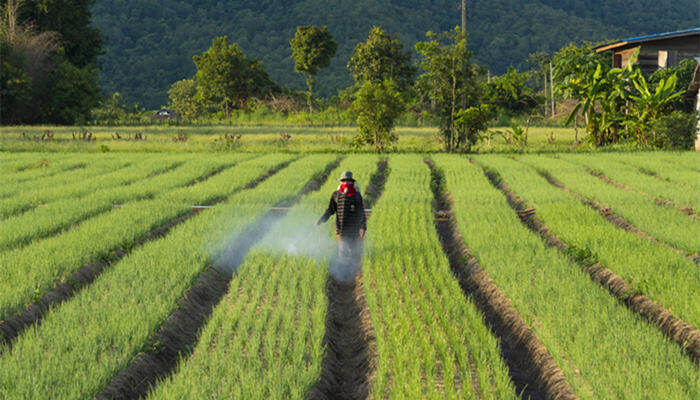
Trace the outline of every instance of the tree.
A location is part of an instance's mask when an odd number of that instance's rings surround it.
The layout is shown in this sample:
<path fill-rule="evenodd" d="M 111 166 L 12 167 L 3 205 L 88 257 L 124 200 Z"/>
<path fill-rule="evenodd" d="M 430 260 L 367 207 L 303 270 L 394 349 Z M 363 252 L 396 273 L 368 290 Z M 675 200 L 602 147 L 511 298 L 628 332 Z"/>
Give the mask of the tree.
<path fill-rule="evenodd" d="M 416 70 L 411 63 L 411 52 L 403 50 L 403 46 L 396 37 L 389 34 L 380 27 L 371 28 L 367 41 L 357 44 L 348 64 L 348 68 L 357 84 L 368 81 L 378 84 L 389 78 L 394 81 L 399 91 L 403 92 L 412 85 Z"/>
<path fill-rule="evenodd" d="M 513 67 L 509 67 L 507 73 L 499 77 L 492 78 L 485 86 L 484 101 L 502 110 L 507 110 L 515 114 L 527 114 L 539 104 L 532 90 L 526 84 L 530 77 L 530 72 L 519 73 Z"/>
<path fill-rule="evenodd" d="M 173 83 L 173 84 L 168 92 L 170 100 L 170 106 L 183 120 L 191 120 L 197 117 L 201 110 L 201 104 L 196 100 L 197 88 L 196 80 L 190 79 L 184 79 Z"/>
<path fill-rule="evenodd" d="M 71 124 L 89 119 L 91 109 L 99 104 L 100 96 L 97 84 L 98 68 L 96 57 L 101 52 L 99 32 L 90 26 L 89 1 L 73 2 L 69 5 L 62 1 L 27 1 L 9 0 L 4 3 L 0 20 L 0 43 L 2 58 L 0 93 L 1 98 L 2 123 L 48 123 Z M 84 50 L 71 52 L 77 41 L 83 43 L 81 37 L 74 32 L 91 33 L 91 45 L 84 44 L 78 47 Z M 50 30 L 54 26 L 59 30 Z"/>
<path fill-rule="evenodd" d="M 60 37 L 65 53 L 65 58 L 72 64 L 80 68 L 90 65 L 96 65 L 97 57 L 102 54 L 103 41 L 100 31 L 92 25 L 92 16 L 91 9 L 96 0 L 23 0 L 18 19 L 23 22 L 32 22 L 37 30 L 44 32 L 56 32 Z M 17 0 L 10 0 L 6 3 L 10 3 Z"/>
<path fill-rule="evenodd" d="M 462 144 L 464 151 L 471 151 L 472 147 L 483 139 L 483 133 L 487 131 L 489 122 L 494 116 L 492 105 L 484 104 L 479 105 L 460 110 L 456 115 L 455 124 L 458 135 L 457 141 Z"/>
<path fill-rule="evenodd" d="M 326 26 L 321 28 L 311 25 L 309 26 L 299 26 L 294 37 L 290 42 L 292 50 L 292 56 L 295 61 L 295 72 L 304 73 L 307 77 L 307 85 L 309 89 L 308 101 L 309 111 L 313 113 L 313 90 L 315 85 L 315 81 L 314 77 L 320 69 L 328 67 L 333 56 L 337 48 L 337 44 L 332 38 Z"/>
<path fill-rule="evenodd" d="M 197 99 L 204 104 L 217 107 L 229 117 L 233 108 L 243 108 L 246 100 L 254 96 L 262 96 L 278 90 L 277 86 L 271 81 L 261 62 L 255 59 L 248 59 L 235 42 L 229 45 L 227 36 L 214 38 L 211 47 L 200 56 L 193 57 L 197 70 L 195 77 L 197 84 Z"/>
<path fill-rule="evenodd" d="M 434 111 L 439 121 L 440 132 L 447 151 L 451 152 L 460 150 L 461 143 L 455 124 L 456 115 L 464 98 L 467 106 L 476 105 L 478 91 L 474 77 L 474 69 L 470 61 L 472 54 L 467 48 L 467 36 L 457 27 L 452 30 L 439 34 L 427 32 L 428 41 L 419 42 L 415 45 L 416 49 L 422 56 L 421 66 L 426 72 L 420 76 L 420 85 L 427 92 L 428 96 L 435 104 Z"/>
<path fill-rule="evenodd" d="M 380 83 L 376 83 L 369 80 L 365 81 L 360 85 L 356 94 L 356 99 L 353 103 L 353 109 L 358 115 L 357 122 L 360 133 L 354 137 L 355 145 L 371 145 L 377 153 L 382 152 L 387 145 L 397 141 L 398 137 L 392 132 L 396 120 L 404 110 L 404 104 L 397 86 L 390 78 Z"/>

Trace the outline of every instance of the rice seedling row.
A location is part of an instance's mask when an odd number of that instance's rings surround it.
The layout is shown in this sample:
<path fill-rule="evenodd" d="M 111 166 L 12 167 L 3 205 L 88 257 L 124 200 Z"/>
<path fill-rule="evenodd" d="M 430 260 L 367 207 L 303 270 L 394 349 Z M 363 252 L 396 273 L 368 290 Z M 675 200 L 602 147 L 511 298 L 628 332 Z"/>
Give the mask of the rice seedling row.
<path fill-rule="evenodd" d="M 97 397 L 102 398 L 134 398 L 146 396 L 149 388 L 159 380 L 170 375 L 182 358 L 187 356 L 197 341 L 201 329 L 209 318 L 212 308 L 218 304 L 226 293 L 230 281 L 242 263 L 251 246 L 255 245 L 277 222 L 281 217 L 279 212 L 271 209 L 254 222 L 248 225 L 235 241 L 227 243 L 223 253 L 216 255 L 214 264 L 199 275 L 178 303 L 179 307 L 169 316 L 156 335 L 150 339 L 150 345 L 143 351 L 104 388 Z M 337 166 L 338 161 L 331 161 L 322 173 L 312 178 L 297 196 L 283 201 L 290 206 L 297 201 L 301 194 L 317 189 L 327 178 L 331 169 Z"/>
<path fill-rule="evenodd" d="M 588 203 L 599 208 L 603 213 L 621 217 L 633 227 L 646 234 L 675 248 L 686 252 L 691 255 L 700 252 L 700 224 L 673 209 L 658 206 L 651 200 L 627 191 L 607 184 L 587 173 L 576 165 L 566 161 L 539 156 L 523 156 L 518 159 L 531 167 L 547 173 L 572 192 L 583 197 L 582 201 L 591 200 L 598 204 Z"/>
<path fill-rule="evenodd" d="M 363 269 L 367 300 L 377 338 L 377 371 L 370 393 L 371 398 L 431 398 L 436 397 L 459 398 L 515 398 L 516 394 L 505 365 L 500 356 L 497 341 L 483 324 L 482 317 L 470 300 L 464 297 L 458 283 L 454 278 L 435 232 L 431 207 L 430 172 L 420 155 L 390 157 L 391 172 L 382 196 L 374 207 L 368 228 L 368 240 Z"/>
<path fill-rule="evenodd" d="M 53 201 L 69 198 L 76 198 L 102 190 L 111 189 L 147 178 L 149 176 L 166 172 L 182 164 L 186 159 L 178 158 L 169 155 L 151 158 L 125 168 L 69 184 L 50 188 L 42 187 L 33 190 L 23 191 L 14 196 L 0 200 L 0 217 L 5 218 Z"/>
<path fill-rule="evenodd" d="M 40 175 L 36 173 L 31 177 L 20 178 L 20 173 L 12 174 L 3 174 L 3 185 L 0 189 L 0 198 L 4 199 L 15 196 L 21 193 L 33 190 L 50 188 L 73 183 L 97 176 L 101 174 L 112 172 L 120 168 L 128 167 L 136 157 L 132 156 L 128 156 L 116 158 L 112 157 L 97 161 L 92 160 L 78 156 L 63 168 L 59 170 L 55 166 L 50 169 L 53 173 L 47 173 Z M 49 170 L 49 167 L 42 167 L 32 171 L 37 171 L 42 169 Z"/>
<path fill-rule="evenodd" d="M 326 236 L 330 236 L 330 226 L 324 226 L 323 240 L 311 245 L 307 242 L 316 241 L 314 228 L 309 225 L 309 214 L 321 215 L 329 194 L 338 184 L 330 179 L 318 190 L 305 195 L 283 218 L 275 223 L 260 242 L 253 247 L 233 276 L 228 292 L 213 312 L 191 356 L 182 362 L 175 373 L 156 387 L 148 398 L 307 398 L 322 373 L 324 323 L 328 301 L 324 294 L 330 256 Z M 374 156 L 353 156 L 344 160 L 330 176 L 337 176 L 342 170 L 351 169 L 358 180 L 364 181 L 370 174 L 376 160 Z M 312 246 L 317 253 L 309 254 Z M 296 229 L 297 233 L 290 234 L 290 229 Z"/>
<path fill-rule="evenodd" d="M 517 392 L 522 398 L 537 399 L 541 398 L 564 399 L 576 399 L 575 395 L 565 376 L 543 344 L 526 324 L 507 298 L 490 277 L 464 243 L 453 209 L 454 201 L 445 186 L 445 179 L 443 171 L 435 165 L 432 160 L 425 160 L 431 168 L 433 180 L 431 184 L 435 199 L 435 227 L 445 252 L 448 256 L 452 270 L 466 296 L 472 299 L 484 316 L 485 322 L 491 331 L 500 341 L 501 354 L 508 367 L 509 373 Z"/>
<path fill-rule="evenodd" d="M 618 154 L 615 158 L 619 161 L 636 168 L 641 172 L 677 186 L 691 190 L 697 193 L 700 189 L 700 181 L 699 177 L 700 173 L 697 169 L 686 168 L 675 163 L 662 161 L 657 157 L 646 155 L 642 156 L 638 155 L 622 154 Z M 695 163 L 700 163 L 697 159 Z"/>
<path fill-rule="evenodd" d="M 595 156 L 565 155 L 560 158 L 580 164 L 591 174 L 614 186 L 637 193 L 652 200 L 659 205 L 672 207 L 685 214 L 697 219 L 700 219 L 697 213 L 700 208 L 700 191 L 696 192 L 662 181 L 608 157 Z"/>
<path fill-rule="evenodd" d="M 177 306 L 177 302 L 217 254 L 226 248 L 226 244 L 239 238 L 246 228 L 273 205 L 285 199 L 292 198 L 305 182 L 333 158 L 327 155 L 313 155 L 294 162 L 252 190 L 244 191 L 230 197 L 226 203 L 201 213 L 175 228 L 165 238 L 153 241 L 134 251 L 100 276 L 94 284 L 79 293 L 76 297 L 47 313 L 40 325 L 18 337 L 11 349 L 0 354 L 0 388 L 7 398 L 80 398 L 93 397 L 149 343 L 148 339 L 154 334 Z"/>
<path fill-rule="evenodd" d="M 85 266 L 103 268 L 105 264 L 121 257 L 120 251 L 127 252 L 151 231 L 190 212 L 190 204 L 211 204 L 219 201 L 261 177 L 267 171 L 290 160 L 291 156 L 270 155 L 243 162 L 197 185 L 178 188 L 162 194 L 157 199 L 137 201 L 84 222 L 75 228 L 59 235 L 36 242 L 24 247 L 0 253 L 0 304 L 0 321 L 25 308 L 30 301 L 39 299 L 57 282 L 66 282 L 74 272 Z"/>
<path fill-rule="evenodd" d="M 69 198 L 52 202 L 46 205 L 7 219 L 2 224 L 7 228 L 0 233 L 0 251 L 22 246 L 69 228 L 87 219 L 112 209 L 115 204 L 121 206 L 125 203 L 154 197 L 163 192 L 175 187 L 187 185 L 224 167 L 232 165 L 240 157 L 217 157 L 208 159 L 187 161 L 183 164 L 167 172 L 146 178 L 126 185 L 109 188 L 86 195 L 78 199 Z"/>
<path fill-rule="evenodd" d="M 699 378 L 696 367 L 675 344 L 666 339 L 662 333 L 628 310 L 555 249 L 546 247 L 539 237 L 523 226 L 500 192 L 491 185 L 480 169 L 461 157 L 435 156 L 435 163 L 444 170 L 448 190 L 454 199 L 454 210 L 464 242 L 525 321 L 546 347 L 564 373 L 576 396 L 583 399 L 611 398 L 634 399 L 647 397 L 677 399 L 698 397 Z"/>
<path fill-rule="evenodd" d="M 693 299 L 700 289 L 700 277 L 697 266 L 691 261 L 660 244 L 656 244 L 637 235 L 624 231 L 609 223 L 605 223 L 605 219 L 594 210 L 578 201 L 575 197 L 547 183 L 546 179 L 529 168 L 523 168 L 522 164 L 500 157 L 478 157 L 477 160 L 498 173 L 513 192 L 520 196 L 532 208 L 553 233 L 567 244 L 578 258 L 591 264 L 598 262 L 613 271 L 629 284 L 634 292 L 644 294 L 657 301 L 680 318 L 694 326 L 700 326 L 700 308 Z"/>

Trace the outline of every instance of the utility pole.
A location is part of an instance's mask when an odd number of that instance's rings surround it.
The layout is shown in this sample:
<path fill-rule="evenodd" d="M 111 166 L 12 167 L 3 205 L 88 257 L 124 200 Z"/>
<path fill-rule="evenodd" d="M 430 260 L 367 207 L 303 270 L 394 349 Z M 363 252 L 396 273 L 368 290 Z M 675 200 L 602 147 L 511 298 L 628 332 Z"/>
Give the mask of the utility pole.
<path fill-rule="evenodd" d="M 466 0 L 462 0 L 461 17 L 461 29 L 462 33 L 466 39 Z M 462 96 L 462 109 L 466 109 L 466 94 Z M 466 74 L 466 71 L 463 72 Z"/>
<path fill-rule="evenodd" d="M 551 116 L 553 117 L 555 113 L 555 107 L 554 91 L 553 74 L 553 65 L 551 61 L 550 61 L 549 65 L 550 73 L 550 88 L 551 100 L 550 98 L 551 104 Z"/>
<path fill-rule="evenodd" d="M 544 76 L 544 116 L 546 119 L 548 109 L 547 98 L 547 81 L 548 79 L 546 70 L 545 69 Z"/>

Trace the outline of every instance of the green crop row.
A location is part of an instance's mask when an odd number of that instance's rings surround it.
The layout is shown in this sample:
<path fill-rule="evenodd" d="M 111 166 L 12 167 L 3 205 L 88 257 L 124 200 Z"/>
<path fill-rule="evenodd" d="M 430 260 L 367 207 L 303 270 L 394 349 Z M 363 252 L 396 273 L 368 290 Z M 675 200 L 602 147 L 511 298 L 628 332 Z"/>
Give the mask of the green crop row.
<path fill-rule="evenodd" d="M 127 202 L 150 198 L 176 187 L 185 185 L 201 177 L 214 172 L 223 167 L 231 165 L 240 159 L 248 158 L 248 155 L 235 156 L 213 157 L 206 159 L 197 159 L 188 161 L 173 170 L 137 181 L 127 185 L 108 188 L 76 199 L 72 198 L 58 200 L 16 216 L 11 217 L 2 222 L 6 229 L 0 232 L 0 251 L 24 245 L 33 240 L 40 239 L 94 216 L 109 210 L 116 204 L 121 205 Z"/>
<path fill-rule="evenodd" d="M 584 156 L 578 155 L 560 155 L 562 159 L 586 166 L 595 173 L 602 173 L 611 179 L 641 193 L 650 195 L 660 200 L 667 200 L 672 202 L 681 207 L 691 207 L 695 210 L 700 210 L 700 190 L 689 190 L 680 186 L 658 179 L 642 172 L 630 166 L 617 161 L 615 156 L 597 154 Z M 700 182 L 700 174 L 696 173 L 696 179 Z"/>
<path fill-rule="evenodd" d="M 571 247 L 578 250 L 583 255 L 589 255 L 590 261 L 597 260 L 620 276 L 636 290 L 657 301 L 682 319 L 694 326 L 700 326 L 700 307 L 695 298 L 700 291 L 700 277 L 697 266 L 691 261 L 662 245 L 652 243 L 648 240 L 614 226 L 602 216 L 570 195 L 551 185 L 534 171 L 513 160 L 497 157 L 480 157 L 478 160 L 499 173 L 512 190 L 524 199 L 530 207 L 534 207 L 538 216 L 545 222 L 551 231 Z"/>
<path fill-rule="evenodd" d="M 698 167 L 700 164 L 700 159 L 697 159 L 698 155 L 695 156 L 696 158 L 694 162 L 696 168 L 688 168 L 688 166 L 680 164 L 671 160 L 663 160 L 657 154 L 652 155 L 646 154 L 642 155 L 630 154 L 617 154 L 615 158 L 624 163 L 633 166 L 643 172 L 654 174 L 671 183 L 678 184 L 682 187 L 692 190 L 696 193 L 700 190 L 700 183 Z"/>
<path fill-rule="evenodd" d="M 556 249 L 547 247 L 538 235 L 528 230 L 507 203 L 505 197 L 488 182 L 481 169 L 471 164 L 463 157 L 435 156 L 436 164 L 444 170 L 448 190 L 454 199 L 454 211 L 465 243 L 528 325 L 549 351 L 580 399 L 686 399 L 700 396 L 700 376 L 695 365 L 682 353 L 681 349 L 643 319 L 631 312 Z M 477 158 L 504 175 L 508 184 L 527 191 L 523 195 L 538 191 L 547 191 L 549 184 L 542 179 L 534 180 L 525 173 L 527 166 L 503 168 L 508 163 L 503 158 L 485 156 Z M 552 213 L 568 215 L 569 229 L 575 229 L 580 220 L 569 203 L 556 196 L 552 200 L 530 204 L 547 220 Z M 558 234 L 563 228 L 552 227 Z M 607 240 L 604 235 L 597 240 Z"/>
<path fill-rule="evenodd" d="M 199 184 L 175 189 L 165 193 L 152 200 L 136 201 L 84 222 L 75 228 L 56 236 L 41 240 L 24 247 L 0 253 L 0 302 L 0 321 L 25 307 L 34 296 L 43 294 L 56 282 L 63 281 L 80 267 L 95 260 L 110 258 L 111 252 L 122 247 L 127 248 L 153 229 L 190 211 L 190 204 L 207 204 L 226 197 L 255 179 L 271 168 L 292 158 L 288 156 L 270 155 L 243 162 Z"/>
<path fill-rule="evenodd" d="M 657 205 L 653 200 L 632 192 L 608 184 L 586 172 L 579 166 L 563 160 L 540 156 L 523 156 L 519 159 L 524 162 L 523 169 L 528 165 L 547 172 L 571 190 L 597 202 L 623 218 L 641 230 L 675 247 L 691 253 L 700 253 L 700 224 L 674 209 Z"/>
<path fill-rule="evenodd" d="M 3 184 L 0 188 L 0 198 L 15 196 L 23 192 L 44 188 L 50 188 L 73 183 L 121 168 L 127 167 L 136 158 L 132 154 L 119 157 L 109 157 L 98 161 L 79 156 L 58 164 L 15 173 L 2 173 Z"/>
<path fill-rule="evenodd" d="M 339 184 L 331 178 L 320 189 L 305 196 L 280 220 L 250 252 L 232 280 L 228 294 L 214 310 L 191 357 L 184 361 L 173 376 L 161 383 L 151 395 L 150 399 L 194 398 L 307 399 L 309 389 L 319 379 L 323 354 L 322 341 L 328 301 L 324 294 L 331 248 L 332 221 L 317 229 L 312 225 L 324 211 L 332 192 Z M 376 165 L 377 156 L 351 156 L 342 163 L 329 177 L 336 178 L 343 170 L 351 170 L 359 183 L 367 182 Z"/>
<path fill-rule="evenodd" d="M 128 184 L 168 170 L 181 164 L 191 157 L 175 157 L 171 155 L 161 155 L 143 160 L 130 166 L 69 184 L 52 187 L 42 187 L 31 190 L 22 191 L 16 195 L 0 200 L 0 217 L 4 218 L 30 209 L 49 202 L 73 197 L 78 202 L 80 197 L 97 191 L 109 189 Z"/>
<path fill-rule="evenodd" d="M 308 180 L 334 158 L 328 155 L 311 155 L 293 163 L 252 190 L 246 190 L 230 197 L 227 202 L 212 210 L 205 211 L 173 229 L 166 237 L 151 242 L 135 250 L 100 276 L 94 284 L 80 292 L 76 297 L 47 313 L 40 325 L 18 337 L 11 349 L 0 348 L 0 392 L 7 399 L 62 399 L 91 398 L 134 358 L 148 343 L 149 338 L 177 306 L 177 302 L 196 278 L 210 263 L 215 256 L 234 241 L 271 206 L 281 201 L 293 198 Z"/>
<path fill-rule="evenodd" d="M 431 204 L 433 197 L 430 187 L 431 174 L 421 155 L 392 156 L 390 160 L 391 171 L 382 196 L 374 207 L 368 228 L 368 244 L 365 253 L 363 269 L 367 300 L 377 338 L 377 364 L 376 377 L 371 390 L 373 398 L 465 398 L 500 399 L 515 398 L 516 394 L 505 365 L 500 356 L 498 342 L 485 326 L 481 315 L 470 300 L 466 298 L 452 273 L 447 259 L 440 245 L 434 225 Z"/>

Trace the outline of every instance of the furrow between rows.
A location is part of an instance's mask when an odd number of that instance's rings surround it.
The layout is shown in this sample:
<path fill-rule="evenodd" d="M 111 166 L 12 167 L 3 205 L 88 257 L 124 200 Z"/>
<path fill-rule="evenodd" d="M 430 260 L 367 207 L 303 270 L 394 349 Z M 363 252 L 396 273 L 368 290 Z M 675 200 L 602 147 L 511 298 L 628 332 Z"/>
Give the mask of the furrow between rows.
<path fill-rule="evenodd" d="M 548 246 L 556 248 L 590 275 L 591 279 L 600 284 L 630 309 L 644 317 L 656 326 L 676 343 L 697 363 L 700 358 L 700 330 L 679 318 L 667 309 L 647 296 L 636 292 L 627 282 L 614 272 L 598 262 L 592 263 L 587 263 L 574 255 L 569 245 L 553 234 L 547 226 L 536 214 L 536 210 L 532 208 L 508 187 L 495 172 L 482 167 L 485 174 L 494 187 L 501 191 L 524 225 L 533 232 L 539 235 Z"/>
<path fill-rule="evenodd" d="M 525 323 L 519 314 L 466 246 L 459 230 L 457 222 L 452 210 L 453 200 L 444 184 L 442 173 L 431 160 L 426 160 L 433 174 L 433 187 L 436 209 L 441 210 L 436 214 L 435 227 L 453 271 L 466 297 L 475 299 L 475 303 L 484 315 L 486 324 L 494 335 L 501 340 L 501 354 L 509 369 L 509 373 L 518 393 L 525 399 L 573 399 L 577 398 L 562 372 L 549 352 L 535 334 Z"/>
<path fill-rule="evenodd" d="M 109 256 L 92 261 L 70 274 L 68 278 L 58 283 L 50 290 L 35 300 L 20 312 L 0 321 L 0 343 L 6 343 L 9 349 L 13 340 L 23 331 L 30 326 L 40 321 L 43 316 L 51 307 L 59 304 L 73 297 L 79 291 L 93 282 L 101 273 L 136 249 L 153 240 L 166 236 L 172 228 L 186 221 L 197 213 L 194 209 L 181 216 L 178 216 L 153 229 L 131 244 L 127 248 L 123 247 L 116 248 L 109 251 Z M 272 168 L 242 188 L 232 193 L 232 195 L 242 190 L 250 190 L 280 170 L 289 165 L 290 160 Z M 222 202 L 226 197 L 221 197 L 205 204 L 212 205 Z M 208 174 L 207 179 L 216 174 Z M 198 181 L 203 182 L 205 178 Z"/>
<path fill-rule="evenodd" d="M 330 274 L 326 284 L 326 291 L 329 303 L 326 315 L 324 342 L 326 349 L 322 363 L 319 382 L 311 390 L 309 397 L 313 399 L 363 399 L 368 398 L 372 377 L 376 368 L 376 338 L 365 296 L 365 289 L 361 273 L 352 282 L 346 283 L 338 282 Z M 372 177 L 366 191 L 364 199 L 368 204 L 373 204 L 380 198 L 389 172 L 387 160 L 378 161 L 376 173 Z"/>
<path fill-rule="evenodd" d="M 144 397 L 158 381 L 167 377 L 176 369 L 180 360 L 188 356 L 199 338 L 200 331 L 209 318 L 214 308 L 228 291 L 230 281 L 250 249 L 261 240 L 273 225 L 281 218 L 280 214 L 270 210 L 244 229 L 238 240 L 224 250 L 226 254 L 214 263 L 204 270 L 178 302 L 178 307 L 171 313 L 157 332 L 149 341 L 149 345 L 101 391 L 97 398 L 102 399 L 135 399 Z M 339 158 L 327 165 L 323 173 L 308 182 L 296 197 L 286 202 L 279 203 L 272 208 L 295 204 L 304 194 L 317 189 L 327 179 L 330 172 L 341 162 Z M 245 189 L 253 189 L 265 179 L 261 179 L 248 185 Z"/>
<path fill-rule="evenodd" d="M 676 247 L 664 241 L 660 240 L 648 233 L 641 230 L 625 219 L 614 212 L 608 207 L 604 206 L 598 202 L 572 190 L 558 180 L 549 172 L 535 168 L 536 171 L 552 185 L 573 196 L 583 203 L 594 209 L 607 220 L 614 225 L 629 232 L 633 233 L 654 243 L 662 245 L 696 263 L 700 263 L 700 255 L 696 254 L 692 254 L 682 249 Z"/>

